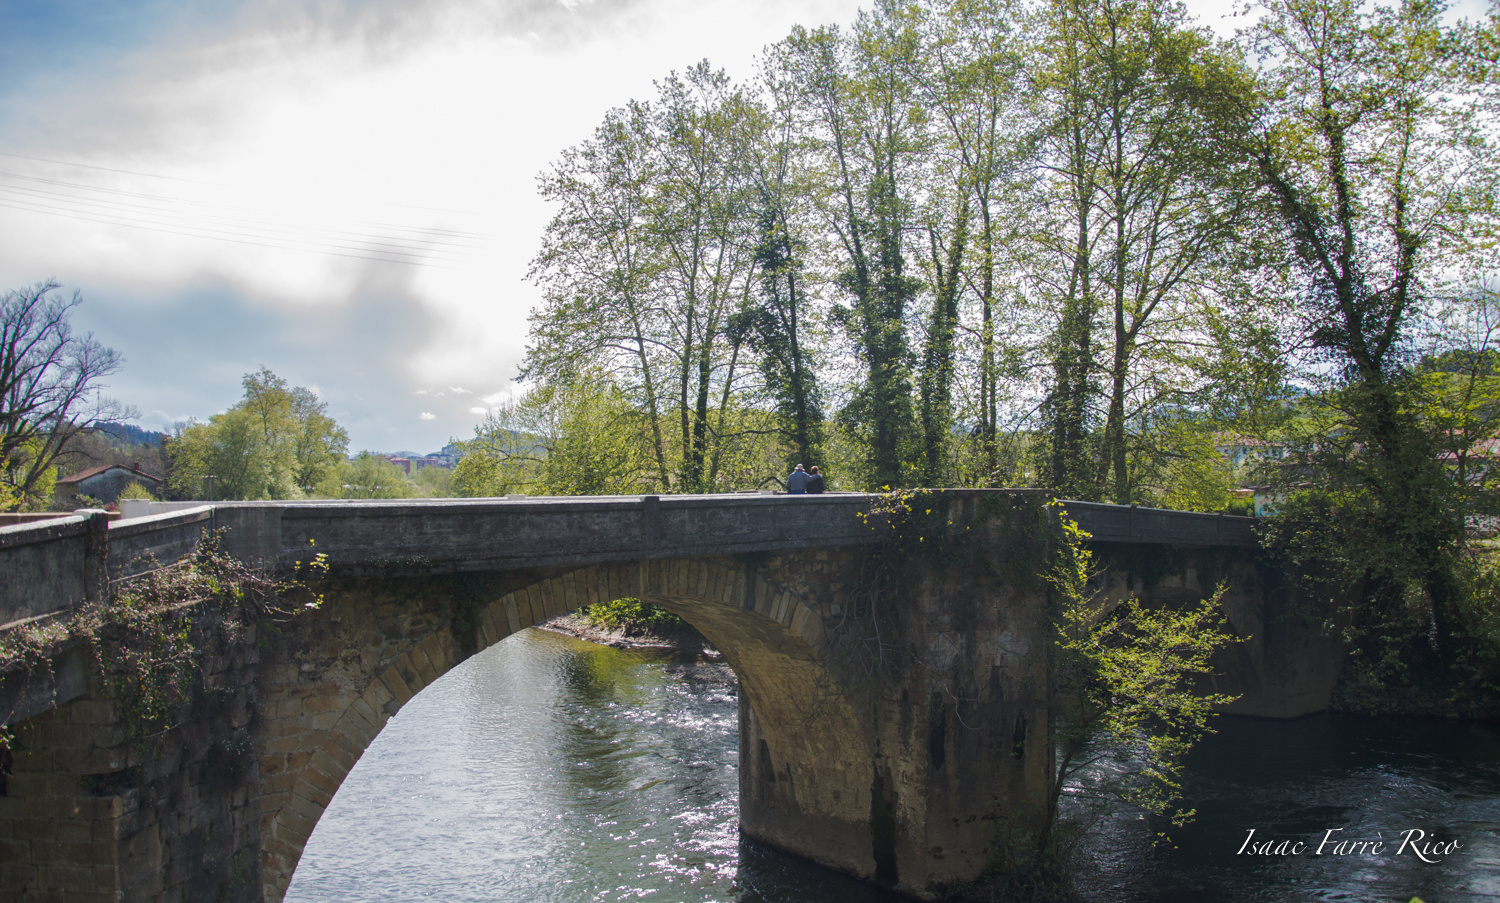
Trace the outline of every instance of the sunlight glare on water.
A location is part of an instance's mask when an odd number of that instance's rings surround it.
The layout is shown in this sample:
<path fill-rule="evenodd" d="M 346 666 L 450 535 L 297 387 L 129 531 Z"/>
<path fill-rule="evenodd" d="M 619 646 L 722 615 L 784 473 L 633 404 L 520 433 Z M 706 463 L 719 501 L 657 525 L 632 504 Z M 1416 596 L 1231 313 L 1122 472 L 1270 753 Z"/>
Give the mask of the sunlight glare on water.
<path fill-rule="evenodd" d="M 415 697 L 382 731 L 344 783 L 308 843 L 286 898 L 289 903 L 367 903 L 416 900 L 573 902 L 618 900 L 878 903 L 899 899 L 788 856 L 741 842 L 738 834 L 737 703 L 732 676 L 724 665 L 697 663 L 667 655 L 609 648 L 530 629 L 472 658 Z"/>
<path fill-rule="evenodd" d="M 529 629 L 466 661 L 414 698 L 384 729 L 346 780 L 310 840 L 286 898 L 289 903 L 399 903 L 428 900 L 462 903 L 576 903 L 626 900 L 743 903 L 894 903 L 902 899 L 769 848 L 740 840 L 737 828 L 738 701 L 728 668 L 650 652 L 618 650 Z M 1124 812 L 1097 823 L 1074 870 L 1082 903 L 1283 903 L 1287 901 L 1398 901 L 1420 893 L 1428 903 L 1500 900 L 1500 730 L 1484 724 L 1321 715 L 1285 722 L 1226 717 L 1188 759 L 1184 788 L 1198 818 L 1184 830 Z M 1332 827 L 1353 838 L 1392 836 L 1413 826 L 1462 840 L 1463 852 L 1431 865 L 1407 856 L 1237 856 L 1235 851 L 1251 827 L 1262 837 L 1316 839 Z M 1153 844 L 1163 830 L 1172 844 Z"/>

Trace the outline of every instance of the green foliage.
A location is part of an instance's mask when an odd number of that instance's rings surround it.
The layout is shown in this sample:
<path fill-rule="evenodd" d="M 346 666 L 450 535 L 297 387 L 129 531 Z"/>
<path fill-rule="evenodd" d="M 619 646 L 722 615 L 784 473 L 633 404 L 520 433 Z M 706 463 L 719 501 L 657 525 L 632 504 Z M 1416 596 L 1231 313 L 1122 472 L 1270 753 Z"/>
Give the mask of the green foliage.
<path fill-rule="evenodd" d="M 753 146 L 765 120 L 727 76 L 704 62 L 658 81 L 655 99 L 611 111 L 591 139 L 569 149 L 541 180 L 541 194 L 560 208 L 547 228 L 531 274 L 543 289 L 544 303 L 534 314 L 524 376 L 540 386 L 564 390 L 576 380 L 598 383 L 602 373 L 635 411 L 653 482 L 664 491 L 701 492 L 714 483 L 714 451 L 727 434 L 724 418 L 741 365 L 738 345 L 728 334 L 729 320 L 743 300 L 752 273 L 753 191 Z"/>
<path fill-rule="evenodd" d="M 452 497 L 456 494 L 453 487 L 454 470 L 448 468 L 435 466 L 428 466 L 416 470 L 411 476 L 411 480 L 422 496 L 439 498 Z"/>
<path fill-rule="evenodd" d="M 1148 437 L 1149 451 L 1143 449 L 1134 471 L 1138 486 L 1134 494 L 1135 500 L 1177 510 L 1215 512 L 1223 510 L 1231 503 L 1238 480 L 1228 458 L 1219 451 L 1215 435 L 1196 423 L 1178 417 L 1165 422 Z"/>
<path fill-rule="evenodd" d="M 308 389 L 294 386 L 264 368 L 243 378 L 245 397 L 227 412 L 212 416 L 207 423 L 194 423 L 181 430 L 170 445 L 171 468 L 168 485 L 182 497 L 225 499 L 295 499 L 324 482 L 342 465 L 348 442 L 348 433 L 327 415 L 327 406 Z"/>
<path fill-rule="evenodd" d="M 10 631 L 0 638 L 0 671 L 20 670 L 29 674 L 50 667 L 50 660 L 65 643 L 80 639 L 90 643 L 108 693 L 131 737 L 138 740 L 177 726 L 191 697 L 200 690 L 207 659 L 253 642 L 258 625 L 284 620 L 320 605 L 322 600 L 303 579 L 318 579 L 326 570 L 326 559 L 320 554 L 288 579 L 275 579 L 220 551 L 218 535 L 205 533 L 194 555 L 178 563 L 146 572 L 123 583 L 105 603 L 85 605 L 61 619 L 43 621 Z"/>
<path fill-rule="evenodd" d="M 417 497 L 419 490 L 407 476 L 404 470 L 384 457 L 365 450 L 332 472 L 325 478 L 320 490 L 331 497 L 349 499 L 397 499 Z"/>
<path fill-rule="evenodd" d="M 155 501 L 155 497 L 138 482 L 130 482 L 123 487 L 118 496 L 119 500 L 148 500 Z"/>
<path fill-rule="evenodd" d="M 1180 826 L 1195 813 L 1177 807 L 1183 755 L 1210 730 L 1213 708 L 1234 701 L 1232 696 L 1196 692 L 1200 679 L 1211 673 L 1210 660 L 1216 651 L 1231 641 L 1220 605 L 1224 585 L 1198 604 L 1178 610 L 1146 608 L 1133 593 L 1119 599 L 1101 591 L 1085 532 L 1064 515 L 1060 515 L 1061 540 L 1047 578 L 1052 588 L 1054 641 L 1049 669 L 1053 763 L 1047 808 L 1039 838 L 1039 863 L 1051 855 L 1063 792 L 1068 783 L 1081 781 L 1079 799 L 1105 804 L 1122 804 L 1167 817 Z M 1121 772 L 1090 769 L 1106 755 L 1126 759 L 1132 766 Z"/>
<path fill-rule="evenodd" d="M 626 598 L 605 602 L 594 603 L 581 610 L 581 614 L 590 625 L 613 630 L 622 630 L 628 633 L 649 633 L 658 634 L 675 632 L 686 628 L 686 623 L 680 617 L 657 605 L 634 598 Z"/>
<path fill-rule="evenodd" d="M 583 495 L 628 494 L 650 491 L 654 487 L 646 425 L 618 388 L 597 373 L 571 381 L 543 385 L 519 399 L 508 401 L 477 426 L 475 438 L 464 444 L 465 455 L 454 472 L 453 489 L 466 497 L 497 496 L 515 492 L 537 495 Z"/>
<path fill-rule="evenodd" d="M 55 468 L 42 468 L 31 475 L 29 482 L 10 483 L 7 488 L 12 496 L 19 496 L 19 511 L 46 511 L 53 505 L 58 474 Z M 48 440 L 41 437 L 34 437 L 27 440 L 13 452 L 11 460 L 18 467 L 18 471 L 31 471 L 46 456 Z"/>
<path fill-rule="evenodd" d="M 767 187 L 762 189 L 759 238 L 753 257 L 759 273 L 759 302 L 745 304 L 729 323 L 730 337 L 758 354 L 766 393 L 775 411 L 777 426 L 789 445 L 785 467 L 788 471 L 797 463 L 822 459 L 823 408 L 812 355 L 808 351 L 806 320 L 810 314 L 802 255 L 806 251 L 792 234 L 786 215 Z M 777 184 L 775 188 L 785 192 L 785 184 Z M 784 167 L 776 172 L 785 180 Z"/>

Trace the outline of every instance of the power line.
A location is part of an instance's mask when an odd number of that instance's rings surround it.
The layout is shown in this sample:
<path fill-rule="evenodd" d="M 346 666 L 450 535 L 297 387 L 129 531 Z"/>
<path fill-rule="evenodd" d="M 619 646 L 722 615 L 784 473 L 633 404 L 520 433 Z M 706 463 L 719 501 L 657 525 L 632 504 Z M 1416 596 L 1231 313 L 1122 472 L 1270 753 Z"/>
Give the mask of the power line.
<path fill-rule="evenodd" d="M 350 223 L 351 229 L 293 221 L 275 211 L 199 200 L 164 193 L 144 192 L 0 170 L 0 206 L 15 210 L 121 227 L 270 248 L 416 266 L 439 266 L 460 261 L 486 236 L 481 233 L 439 227 L 420 229 L 392 223 Z M 155 174 L 0 152 L 0 156 L 121 174 L 208 185 L 212 183 Z"/>
<path fill-rule="evenodd" d="M 375 256 L 336 250 L 298 247 L 289 243 L 280 243 L 236 237 L 206 234 L 196 231 L 192 232 L 74 212 L 70 212 L 24 205 L 0 199 L 0 207 L 105 224 L 123 226 L 168 234 L 222 241 L 283 250 L 301 251 L 348 258 L 416 266 L 431 266 L 444 269 L 451 268 L 428 262 L 424 259 L 414 260 L 395 259 L 387 256 Z"/>
<path fill-rule="evenodd" d="M 57 165 L 81 168 L 160 179 L 203 184 L 213 184 L 206 182 L 179 177 L 119 169 L 75 162 L 63 161 L 6 152 L 0 152 L 0 156 L 9 157 L 47 163 Z"/>
<path fill-rule="evenodd" d="M 455 260 L 476 246 L 465 242 L 454 242 L 418 232 L 394 236 L 381 236 L 338 230 L 323 230 L 282 226 L 278 224 L 232 217 L 200 216 L 147 205 L 118 202 L 108 198 L 81 198 L 56 192 L 0 183 L 0 196 L 54 213 L 76 213 L 111 217 L 118 225 L 171 226 L 202 229 L 234 236 L 270 241 L 286 241 L 343 248 L 375 246 L 391 249 L 399 253 L 409 253 L 412 248 L 419 247 L 428 253 Z"/>

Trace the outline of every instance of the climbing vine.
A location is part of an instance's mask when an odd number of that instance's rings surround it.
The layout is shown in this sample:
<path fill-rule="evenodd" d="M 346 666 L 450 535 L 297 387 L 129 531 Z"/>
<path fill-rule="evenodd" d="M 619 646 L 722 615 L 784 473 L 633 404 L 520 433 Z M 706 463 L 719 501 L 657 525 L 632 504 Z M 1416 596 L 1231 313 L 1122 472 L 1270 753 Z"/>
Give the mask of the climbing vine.
<path fill-rule="evenodd" d="M 1053 716 L 1049 735 L 1054 751 L 1048 800 L 1038 847 L 1040 856 L 1047 857 L 1065 787 L 1070 786 L 1093 799 L 1122 804 L 1167 817 L 1177 826 L 1192 818 L 1193 810 L 1178 807 L 1183 757 L 1196 742 L 1210 732 L 1213 710 L 1235 700 L 1227 694 L 1198 692 L 1201 679 L 1212 673 L 1211 659 L 1218 650 L 1236 639 L 1227 629 L 1221 600 L 1228 587 L 1223 583 L 1198 604 L 1181 608 L 1148 609 L 1135 594 L 1113 600 L 1099 588 L 1100 573 L 1086 544 L 1090 535 L 1064 514 L 1059 517 L 1061 536 L 1047 579 L 1052 588 L 1052 652 L 1049 667 L 1049 694 Z M 1118 771 L 1093 767 L 1110 755 L 1130 761 L 1131 767 Z"/>
<path fill-rule="evenodd" d="M 928 667 L 915 647 L 895 641 L 901 635 L 900 618 L 928 618 L 921 606 L 897 604 L 913 591 L 910 564 L 917 559 L 941 572 L 965 567 L 972 573 L 995 573 L 989 556 L 980 554 L 979 529 L 990 517 L 1011 517 L 1015 510 L 1008 502 L 983 499 L 962 509 L 951 494 L 935 490 L 901 489 L 872 496 L 869 509 L 859 516 L 881 541 L 861 554 L 837 611 L 826 622 L 824 657 L 840 674 L 844 691 L 875 687 L 886 678 L 896 678 L 906 666 Z M 945 679 L 938 682 L 951 702 L 972 701 L 971 695 Z M 1025 585 L 1028 575 L 998 575 L 1017 586 Z"/>
<path fill-rule="evenodd" d="M 218 533 L 205 533 L 195 553 L 182 561 L 154 569 L 119 584 L 105 602 L 82 605 L 64 617 L 20 628 L 0 637 L 0 673 L 22 672 L 30 679 L 50 672 L 54 658 L 71 648 L 88 645 L 102 683 L 128 735 L 137 741 L 175 726 L 212 665 L 212 658 L 254 641 L 256 630 L 318 607 L 323 599 L 308 585 L 327 571 L 326 555 L 315 554 L 307 565 L 299 565 L 289 579 L 278 579 L 223 552 Z M 11 734 L 0 731 L 0 748 L 9 748 Z"/>

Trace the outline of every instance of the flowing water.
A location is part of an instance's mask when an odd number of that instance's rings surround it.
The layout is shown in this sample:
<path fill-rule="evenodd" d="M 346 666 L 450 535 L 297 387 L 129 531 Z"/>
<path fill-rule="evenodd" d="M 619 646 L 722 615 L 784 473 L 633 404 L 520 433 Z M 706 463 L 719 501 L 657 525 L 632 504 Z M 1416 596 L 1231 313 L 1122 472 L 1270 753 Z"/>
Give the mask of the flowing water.
<path fill-rule="evenodd" d="M 626 900 L 827 903 L 895 903 L 899 898 L 737 837 L 737 701 L 725 666 L 599 646 L 530 629 L 469 660 L 417 696 L 389 723 L 348 777 L 308 843 L 287 897 L 288 903 L 400 903 L 417 900 L 561 903 Z M 1176 903 L 1182 901 L 1406 900 L 1417 892 L 1429 903 L 1500 899 L 1500 730 L 1468 723 L 1319 717 L 1287 723 L 1220 718 L 1218 734 L 1193 753 L 1186 788 L 1200 815 L 1191 827 L 1171 832 L 1171 844 L 1152 843 L 1162 824 L 1119 816 L 1100 822 L 1083 854 L 1079 888 L 1090 903 Z M 1463 847 L 1430 863 L 1396 847 L 1411 828 Z M 1381 852 L 1334 852 L 1334 841 L 1384 840 Z M 1254 842 L 1273 840 L 1272 854 L 1236 853 L 1254 827 Z M 1301 854 L 1274 855 L 1275 842 L 1306 843 Z M 1312 848 L 1336 827 L 1321 856 Z"/>

